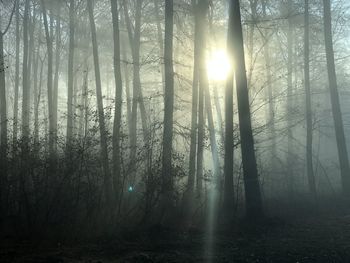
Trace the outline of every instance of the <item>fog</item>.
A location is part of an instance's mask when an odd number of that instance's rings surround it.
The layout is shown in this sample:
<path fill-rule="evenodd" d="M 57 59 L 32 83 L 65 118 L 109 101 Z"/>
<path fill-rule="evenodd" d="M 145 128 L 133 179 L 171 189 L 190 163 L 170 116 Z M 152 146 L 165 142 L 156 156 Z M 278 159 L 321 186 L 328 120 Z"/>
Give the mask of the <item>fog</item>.
<path fill-rule="evenodd" d="M 80 246 L 87 237 L 95 246 L 101 238 L 109 238 L 126 249 L 118 248 L 111 257 L 119 262 L 149 262 L 140 254 L 144 253 L 151 262 L 188 262 L 193 252 L 194 261 L 223 262 L 231 261 L 246 262 L 347 262 L 350 257 L 341 242 L 333 244 L 339 258 L 329 251 L 324 254 L 304 251 L 297 244 L 321 239 L 311 250 L 318 250 L 328 243 L 328 237 L 347 231 L 350 189 L 350 169 L 348 151 L 350 144 L 349 68 L 350 60 L 350 4 L 345 0 L 330 1 L 286 0 L 63 0 L 0 0 L 0 236 L 7 250 L 26 239 L 32 247 L 37 239 L 64 243 L 62 262 L 76 262 L 66 256 L 69 247 L 87 252 Z M 17 261 L 10 261 L 10 256 L 0 256 L 7 262 L 20 262 L 29 257 L 21 244 L 14 254 Z M 284 246 L 276 245 L 282 239 L 274 231 L 292 235 L 291 241 Z M 269 244 L 276 253 L 264 254 L 258 242 Z M 230 249 L 222 248 L 238 239 L 254 241 L 248 245 L 234 243 Z M 294 236 L 298 231 L 303 232 L 311 224 L 310 236 Z M 164 243 L 165 253 L 157 250 L 157 243 Z M 93 260 L 106 261 L 107 257 L 94 255 Z M 132 248 L 126 236 L 130 237 L 139 248 Z M 176 259 L 174 249 L 184 253 Z M 46 257 L 47 253 L 35 249 L 37 254 Z M 100 250 L 111 251 L 104 245 L 98 245 Z M 288 255 L 286 248 L 298 251 Z M 91 259 L 85 255 L 83 262 Z"/>

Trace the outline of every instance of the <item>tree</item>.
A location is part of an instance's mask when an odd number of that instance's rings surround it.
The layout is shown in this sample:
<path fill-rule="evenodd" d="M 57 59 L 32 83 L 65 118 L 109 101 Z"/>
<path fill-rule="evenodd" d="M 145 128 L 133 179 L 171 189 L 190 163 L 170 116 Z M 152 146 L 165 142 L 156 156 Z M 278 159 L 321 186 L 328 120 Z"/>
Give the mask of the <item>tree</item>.
<path fill-rule="evenodd" d="M 162 167 L 162 190 L 164 197 L 165 204 L 168 205 L 171 200 L 173 188 L 172 167 L 172 151 L 173 129 L 173 122 L 174 100 L 174 82 L 173 59 L 173 0 L 169 0 L 165 2 L 165 19 L 164 52 L 164 61 L 165 83 L 164 106 L 164 119 L 163 142 Z"/>
<path fill-rule="evenodd" d="M 48 110 L 49 132 L 49 148 L 50 158 L 53 162 L 55 152 L 54 149 L 55 135 L 53 115 L 53 49 L 52 30 L 50 34 L 50 31 L 48 21 L 46 8 L 44 0 L 41 0 L 42 8 L 46 39 L 47 51 L 48 60 L 47 61 L 47 92 Z M 53 26 L 53 21 L 51 18 L 50 23 L 50 28 L 54 27 Z"/>
<path fill-rule="evenodd" d="M 111 0 L 111 4 L 113 27 L 114 55 L 114 65 L 115 87 L 115 112 L 113 130 L 113 174 L 114 190 L 116 193 L 117 199 L 119 195 L 117 191 L 121 187 L 120 183 L 121 171 L 121 165 L 120 160 L 121 156 L 120 137 L 121 127 L 122 105 L 122 79 L 121 75 L 120 54 L 120 41 L 119 22 L 118 5 L 116 0 Z"/>
<path fill-rule="evenodd" d="M 20 57 L 19 59 L 20 47 L 20 35 L 19 26 L 20 22 L 19 5 L 19 1 L 16 1 L 16 8 L 15 12 L 16 20 L 16 48 L 15 69 L 15 80 L 14 93 L 13 124 L 13 142 L 14 146 L 17 142 L 18 124 L 18 106 L 19 76 L 19 63 Z"/>
<path fill-rule="evenodd" d="M 28 151 L 27 150 L 27 145 L 29 138 L 29 119 L 30 107 L 29 105 L 30 93 L 28 85 L 28 73 L 27 69 L 28 61 L 28 34 L 29 14 L 30 10 L 29 0 L 25 0 L 25 6 L 23 20 L 23 56 L 22 73 L 23 71 L 22 78 L 22 97 L 23 95 L 22 104 L 22 134 L 24 146 L 24 152 Z"/>
<path fill-rule="evenodd" d="M 58 87 L 59 77 L 60 63 L 61 57 L 60 59 L 61 51 L 61 5 L 60 1 L 57 1 L 55 7 L 56 5 L 57 12 L 55 35 L 56 42 L 55 59 L 55 71 L 53 83 L 54 83 L 53 88 L 53 102 L 52 100 L 53 108 L 53 122 L 54 128 L 53 126 L 54 133 L 53 138 L 54 136 L 54 149 L 56 152 L 57 144 L 57 140 L 56 142 L 57 134 L 57 130 L 58 102 Z"/>
<path fill-rule="evenodd" d="M 325 45 L 327 64 L 327 68 L 329 84 L 329 88 L 331 100 L 331 104 L 336 136 L 338 155 L 340 166 L 343 193 L 346 195 L 350 195 L 350 169 L 345 137 L 340 104 L 337 84 L 337 80 L 335 66 L 334 58 L 333 41 L 332 33 L 331 10 L 331 3 L 327 0 L 323 0 L 324 18 L 324 27 Z"/>
<path fill-rule="evenodd" d="M 306 114 L 306 128 L 307 132 L 306 145 L 306 159 L 307 173 L 309 189 L 310 193 L 314 196 L 316 196 L 316 189 L 315 178 L 313 168 L 312 144 L 313 140 L 312 128 L 312 113 L 311 102 L 310 79 L 310 58 L 309 52 L 310 48 L 309 42 L 309 38 L 310 33 L 309 32 L 310 28 L 309 19 L 309 0 L 305 0 L 305 17 L 304 40 L 304 81 L 306 100 L 305 98 Z"/>
<path fill-rule="evenodd" d="M 98 110 L 98 115 L 100 135 L 101 159 L 104 177 L 104 188 L 106 201 L 107 205 L 111 205 L 112 195 L 112 189 L 109 165 L 107 146 L 107 133 L 105 123 L 104 111 L 102 95 L 101 80 L 99 62 L 98 46 L 97 42 L 95 20 L 94 22 L 93 5 L 93 0 L 87 0 L 87 6 L 89 17 L 91 32 L 93 55 L 95 73 L 96 91 L 97 106 Z"/>
<path fill-rule="evenodd" d="M 75 49 L 74 45 L 75 25 L 74 26 L 75 14 L 75 7 L 74 0 L 70 0 L 69 13 L 69 47 L 68 70 L 68 85 L 67 108 L 67 135 L 66 133 L 67 141 L 67 151 L 69 154 L 71 148 L 73 133 L 73 93 L 74 71 L 74 49 Z"/>
<path fill-rule="evenodd" d="M 206 86 L 208 85 L 206 70 L 205 49 L 206 47 L 205 42 L 206 26 L 207 22 L 206 21 L 209 4 L 208 0 L 198 1 L 196 8 L 196 14 L 198 17 L 198 38 L 199 42 L 198 51 L 198 81 L 199 85 L 198 100 L 198 132 L 197 139 L 198 137 L 197 146 L 197 192 L 198 196 L 201 196 L 203 185 L 203 162 L 204 144 L 205 128 L 204 130 L 205 122 L 204 98 Z"/>
<path fill-rule="evenodd" d="M 254 145 L 254 141 L 252 132 L 250 106 L 249 101 L 245 63 L 241 17 L 239 0 L 230 0 L 229 17 L 230 25 L 228 34 L 231 35 L 230 39 L 232 42 L 232 54 L 235 60 L 234 67 L 237 94 L 239 126 L 241 141 L 242 162 L 243 166 L 246 207 L 246 214 L 249 219 L 255 219 L 261 217 L 263 213 L 261 196 L 259 182 L 256 160 Z"/>

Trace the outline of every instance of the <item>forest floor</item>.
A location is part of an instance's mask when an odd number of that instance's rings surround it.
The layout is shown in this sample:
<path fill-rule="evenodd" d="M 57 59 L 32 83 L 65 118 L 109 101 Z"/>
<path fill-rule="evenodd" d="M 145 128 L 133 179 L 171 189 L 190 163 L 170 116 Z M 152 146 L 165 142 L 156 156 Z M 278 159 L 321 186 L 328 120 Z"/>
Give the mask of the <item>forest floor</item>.
<path fill-rule="evenodd" d="M 242 223 L 240 228 L 231 232 L 217 233 L 213 239 L 211 250 L 207 244 L 208 238 L 198 230 L 190 233 L 182 233 L 163 230 L 157 228 L 136 234 L 131 232 L 129 237 L 124 234 L 123 238 L 116 238 L 100 239 L 92 241 L 73 241 L 60 243 L 49 241 L 32 242 L 28 241 L 15 241 L 11 239 L 3 239 L 0 243 L 0 262 L 52 263 L 75 262 L 103 263 L 116 262 L 260 262 L 297 262 L 301 263 L 308 262 L 350 262 L 350 214 L 333 216 L 317 215 L 289 220 L 273 220 L 254 229 Z"/>

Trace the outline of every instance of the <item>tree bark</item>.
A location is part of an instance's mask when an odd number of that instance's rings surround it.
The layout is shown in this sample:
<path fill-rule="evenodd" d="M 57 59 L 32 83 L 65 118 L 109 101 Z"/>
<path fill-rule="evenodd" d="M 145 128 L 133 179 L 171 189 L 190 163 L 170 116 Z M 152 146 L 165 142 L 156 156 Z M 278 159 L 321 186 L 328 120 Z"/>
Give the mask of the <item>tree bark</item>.
<path fill-rule="evenodd" d="M 165 20 L 164 53 L 164 61 L 165 83 L 164 108 L 164 119 L 163 142 L 162 165 L 162 186 L 163 198 L 165 199 L 165 203 L 168 204 L 172 199 L 173 184 L 172 165 L 172 151 L 173 129 L 173 122 L 174 100 L 174 81 L 173 58 L 173 12 L 174 14 L 173 5 L 173 0 L 169 0 L 165 2 Z"/>
<path fill-rule="evenodd" d="M 105 196 L 107 205 L 110 205 L 112 198 L 112 189 L 110 173 L 109 166 L 107 146 L 107 134 L 105 125 L 105 121 L 103 104 L 102 93 L 100 72 L 99 61 L 98 47 L 96 33 L 96 28 L 94 19 L 93 8 L 93 0 L 88 0 L 87 3 L 91 30 L 92 46 L 93 50 L 94 66 L 95 71 L 96 91 L 99 125 L 100 132 L 101 156 L 102 165 L 104 176 L 104 184 Z"/>
<path fill-rule="evenodd" d="M 29 96 L 28 73 L 27 69 L 28 61 L 28 35 L 29 13 L 30 8 L 29 4 L 29 0 L 25 0 L 25 5 L 23 21 L 23 67 L 23 71 L 22 80 L 23 84 L 22 86 L 23 90 L 22 93 L 23 98 L 22 103 L 22 134 L 24 146 L 24 152 L 27 152 L 28 143 L 30 130 L 29 129 L 29 115 L 30 111 L 29 102 Z"/>
<path fill-rule="evenodd" d="M 341 108 L 339 98 L 335 66 L 334 58 L 333 41 L 332 33 L 331 12 L 331 5 L 329 0 L 323 0 L 324 16 L 324 23 L 325 45 L 326 54 L 327 62 L 327 67 L 329 83 L 329 87 L 331 99 L 331 104 L 333 117 L 334 121 L 337 145 L 338 155 L 340 166 L 341 177 L 343 193 L 346 195 L 350 195 L 350 170 L 349 163 L 348 154 L 346 146 L 346 142 L 342 118 Z"/>
<path fill-rule="evenodd" d="M 118 6 L 116 0 L 111 0 L 111 5 L 113 25 L 114 54 L 114 66 L 115 88 L 115 112 L 113 128 L 113 182 L 115 194 L 118 200 L 119 198 L 119 193 L 121 186 L 121 165 L 120 160 L 121 156 L 120 137 L 121 127 L 122 105 L 122 79 L 121 75 L 120 54 L 120 40 L 119 21 Z"/>
<path fill-rule="evenodd" d="M 244 179 L 246 206 L 246 214 L 247 218 L 253 220 L 261 217 L 263 213 L 257 166 L 256 161 L 253 136 L 251 122 L 251 117 L 246 74 L 245 63 L 243 40 L 240 7 L 239 0 L 231 0 L 230 3 L 229 16 L 232 17 L 229 35 L 232 35 L 233 56 L 235 59 L 234 68 L 237 91 L 238 111 L 239 123 L 241 142 L 242 159 Z"/>
<path fill-rule="evenodd" d="M 52 31 L 50 35 L 50 33 L 46 9 L 45 5 L 44 0 L 41 1 L 42 4 L 44 23 L 46 39 L 48 62 L 47 60 L 48 65 L 47 74 L 48 75 L 47 80 L 47 94 L 48 108 L 49 130 L 49 148 L 50 160 L 53 161 L 55 152 L 54 151 L 54 138 L 55 130 L 54 132 L 53 111 L 53 90 L 52 86 L 53 82 L 53 54 L 52 35 Z M 52 24 L 50 20 L 50 28 Z"/>
<path fill-rule="evenodd" d="M 313 167 L 312 144 L 313 140 L 312 113 L 311 99 L 310 80 L 310 61 L 309 48 L 310 50 L 309 37 L 310 33 L 309 32 L 310 28 L 309 19 L 309 0 L 305 0 L 305 16 L 304 39 L 304 77 L 305 93 L 306 97 L 305 101 L 306 111 L 305 116 L 306 114 L 306 130 L 307 134 L 306 139 L 306 159 L 307 173 L 309 189 L 310 192 L 315 198 L 316 194 L 316 187 L 314 174 Z"/>
<path fill-rule="evenodd" d="M 56 41 L 55 68 L 53 94 L 53 122 L 54 128 L 53 126 L 54 134 L 54 150 L 56 153 L 57 149 L 57 136 L 58 114 L 58 89 L 59 75 L 60 69 L 61 41 L 61 6 L 60 1 L 57 1 L 57 13 L 56 26 L 55 33 Z"/>
<path fill-rule="evenodd" d="M 74 45 L 75 29 L 75 5 L 74 0 L 70 0 L 69 15 L 69 47 L 68 70 L 68 86 L 67 109 L 67 131 L 66 135 L 67 151 L 68 155 L 71 150 L 73 134 L 73 96 L 74 74 L 74 53 L 75 49 Z"/>
<path fill-rule="evenodd" d="M 15 78 L 14 95 L 14 99 L 13 120 L 13 143 L 14 147 L 17 143 L 18 129 L 18 103 L 19 83 L 19 64 L 20 42 L 19 19 L 20 21 L 19 6 L 19 1 L 17 1 L 16 4 L 16 8 L 15 12 L 16 18 L 16 42 L 15 73 Z"/>

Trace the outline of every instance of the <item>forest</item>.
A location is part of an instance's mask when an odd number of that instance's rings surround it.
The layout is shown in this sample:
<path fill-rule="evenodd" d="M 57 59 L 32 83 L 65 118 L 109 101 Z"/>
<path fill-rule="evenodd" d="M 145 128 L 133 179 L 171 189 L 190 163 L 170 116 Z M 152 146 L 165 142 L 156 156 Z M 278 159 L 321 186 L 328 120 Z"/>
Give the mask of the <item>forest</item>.
<path fill-rule="evenodd" d="M 350 169 L 348 151 L 350 143 L 350 87 L 350 2 L 346 0 L 21 0 L 0 0 L 0 262 L 350 262 Z"/>

